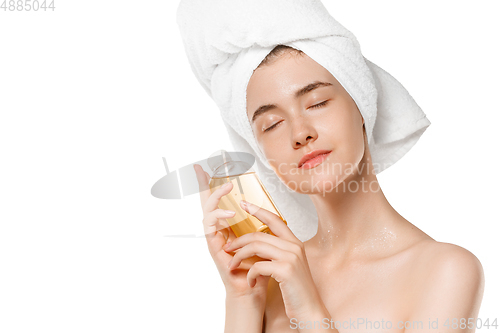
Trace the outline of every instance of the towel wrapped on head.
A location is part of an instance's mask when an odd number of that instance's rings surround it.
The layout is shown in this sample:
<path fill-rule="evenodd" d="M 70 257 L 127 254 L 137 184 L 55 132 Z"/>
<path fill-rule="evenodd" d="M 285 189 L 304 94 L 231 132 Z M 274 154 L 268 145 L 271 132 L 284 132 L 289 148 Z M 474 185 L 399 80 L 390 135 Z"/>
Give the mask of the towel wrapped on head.
<path fill-rule="evenodd" d="M 412 148 L 431 123 L 409 93 L 395 78 L 363 56 L 356 37 L 332 17 L 320 0 L 182 0 L 177 11 L 177 20 L 187 56 L 192 69 L 198 80 L 220 109 L 222 119 L 235 150 L 247 152 L 256 156 L 257 171 L 266 188 L 283 188 L 281 182 L 267 161 L 256 141 L 247 115 L 246 100 L 246 89 L 253 72 L 267 55 L 278 45 L 285 45 L 302 51 L 332 74 L 354 100 L 364 120 L 367 139 L 375 173 L 379 173 L 396 162 Z M 269 191 L 287 221 L 289 227 L 301 241 L 306 241 L 315 235 L 317 230 L 317 214 L 309 196 L 291 191 Z"/>

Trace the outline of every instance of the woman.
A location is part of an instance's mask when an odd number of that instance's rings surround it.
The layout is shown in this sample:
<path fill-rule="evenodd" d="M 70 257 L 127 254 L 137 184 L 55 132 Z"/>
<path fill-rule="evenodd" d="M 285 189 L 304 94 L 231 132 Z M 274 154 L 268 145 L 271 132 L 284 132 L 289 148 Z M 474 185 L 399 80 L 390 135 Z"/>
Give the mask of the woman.
<path fill-rule="evenodd" d="M 247 116 L 260 149 L 283 184 L 301 184 L 293 190 L 310 196 L 318 216 L 318 231 L 314 237 L 304 242 L 300 241 L 277 215 L 250 204 L 243 208 L 269 226 L 276 236 L 260 233 L 252 233 L 236 238 L 229 228 L 216 230 L 228 225 L 224 219 L 233 216 L 218 208 L 219 199 L 231 191 L 232 185 L 213 192 L 207 191 L 209 176 L 199 165 L 195 167 L 200 189 L 208 247 L 226 288 L 226 332 L 288 332 L 299 331 L 368 332 L 372 331 L 397 332 L 421 332 L 439 327 L 439 332 L 472 332 L 471 326 L 460 325 L 461 319 L 476 318 L 480 307 L 484 286 L 483 270 L 479 260 L 467 250 L 455 245 L 436 241 L 401 216 L 389 203 L 380 189 L 375 175 L 366 136 L 365 121 L 353 99 L 331 73 L 303 52 L 281 45 L 276 47 L 253 73 L 247 86 Z M 317 151 L 328 154 L 303 164 L 305 154 Z M 255 262 L 248 259 L 256 255 L 264 260 Z M 274 108 L 259 108 L 273 103 Z"/>

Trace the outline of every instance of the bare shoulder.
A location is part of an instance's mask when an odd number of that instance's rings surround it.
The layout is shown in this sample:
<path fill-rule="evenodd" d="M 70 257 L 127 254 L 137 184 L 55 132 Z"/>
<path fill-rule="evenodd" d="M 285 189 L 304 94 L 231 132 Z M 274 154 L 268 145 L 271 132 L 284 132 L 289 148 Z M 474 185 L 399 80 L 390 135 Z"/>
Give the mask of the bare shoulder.
<path fill-rule="evenodd" d="M 484 290 L 484 273 L 482 265 L 479 259 L 470 251 L 460 246 L 454 244 L 439 242 L 432 240 L 425 240 L 415 246 L 415 260 L 413 269 L 416 297 L 425 303 L 424 307 L 430 307 L 433 301 L 436 307 L 438 303 L 441 307 L 460 306 L 464 306 L 469 305 L 469 310 L 473 313 L 477 313 L 481 302 Z M 436 300 L 442 300 L 443 304 L 439 304 Z"/>
<path fill-rule="evenodd" d="M 425 240 L 416 245 L 416 249 L 419 253 L 419 260 L 426 263 L 425 264 L 429 269 L 438 273 L 438 274 L 455 273 L 462 273 L 470 275 L 475 273 L 477 278 L 478 277 L 483 274 L 483 268 L 479 259 L 470 251 L 460 246 L 453 244 L 440 242 L 433 240 Z"/>

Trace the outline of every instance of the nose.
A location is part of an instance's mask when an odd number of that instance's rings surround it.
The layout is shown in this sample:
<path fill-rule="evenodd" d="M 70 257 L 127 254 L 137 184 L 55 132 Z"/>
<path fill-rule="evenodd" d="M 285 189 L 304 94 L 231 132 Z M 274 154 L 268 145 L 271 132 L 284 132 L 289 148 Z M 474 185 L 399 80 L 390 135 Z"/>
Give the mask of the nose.
<path fill-rule="evenodd" d="M 313 125 L 309 122 L 303 117 L 299 117 L 293 122 L 292 127 L 292 134 L 291 132 L 292 139 L 292 143 L 294 148 L 298 148 L 316 140 L 317 138 L 317 133 Z"/>

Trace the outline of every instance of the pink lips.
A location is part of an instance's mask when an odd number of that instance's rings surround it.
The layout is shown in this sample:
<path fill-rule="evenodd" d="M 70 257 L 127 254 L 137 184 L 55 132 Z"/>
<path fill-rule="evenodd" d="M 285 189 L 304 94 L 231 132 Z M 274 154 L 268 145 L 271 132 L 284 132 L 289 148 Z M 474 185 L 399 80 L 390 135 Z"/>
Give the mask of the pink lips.
<path fill-rule="evenodd" d="M 330 155 L 331 151 L 317 155 L 314 157 L 305 161 L 299 168 L 304 169 L 308 169 L 313 168 L 319 165 L 320 164 Z"/>

